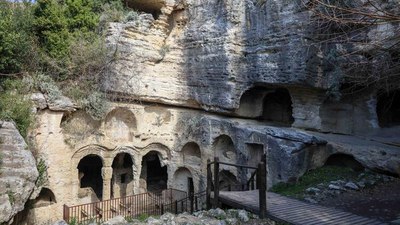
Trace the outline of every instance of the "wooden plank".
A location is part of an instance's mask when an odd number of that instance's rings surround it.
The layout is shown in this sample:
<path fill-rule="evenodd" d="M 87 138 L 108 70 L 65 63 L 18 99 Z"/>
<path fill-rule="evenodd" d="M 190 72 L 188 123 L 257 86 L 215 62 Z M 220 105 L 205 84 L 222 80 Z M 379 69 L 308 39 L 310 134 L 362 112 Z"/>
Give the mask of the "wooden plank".
<path fill-rule="evenodd" d="M 335 218 L 331 220 L 326 222 L 332 222 L 332 221 L 336 223 L 340 222 L 341 220 L 345 220 L 355 216 L 354 214 L 346 213 L 340 218 L 341 219 Z M 316 222 L 313 222 L 307 225 L 319 225 L 320 222 L 318 221 L 314 221 Z"/>
<path fill-rule="evenodd" d="M 280 221 L 284 221 L 295 224 L 319 225 L 326 224 L 358 224 L 362 225 L 373 224 L 377 225 L 380 224 L 385 224 L 376 220 L 355 215 L 344 211 L 308 203 L 286 197 L 273 193 L 268 192 L 267 196 L 268 216 L 278 219 Z M 254 213 L 259 213 L 259 206 L 258 202 L 259 200 L 257 191 L 246 191 L 242 192 L 221 192 L 219 197 L 221 202 L 234 207 L 245 209 Z"/>

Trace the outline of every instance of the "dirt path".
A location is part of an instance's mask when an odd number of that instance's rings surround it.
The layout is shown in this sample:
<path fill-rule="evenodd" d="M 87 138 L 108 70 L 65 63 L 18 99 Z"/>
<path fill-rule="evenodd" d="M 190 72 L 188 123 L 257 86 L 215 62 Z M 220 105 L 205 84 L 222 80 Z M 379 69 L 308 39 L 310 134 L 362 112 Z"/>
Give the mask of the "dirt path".
<path fill-rule="evenodd" d="M 400 219 L 400 180 L 396 178 L 396 181 L 388 183 L 378 185 L 372 188 L 364 189 L 361 191 L 350 191 L 334 197 L 329 198 L 319 203 L 320 204 L 326 206 L 338 208 L 355 214 L 388 222 L 395 220 Z"/>

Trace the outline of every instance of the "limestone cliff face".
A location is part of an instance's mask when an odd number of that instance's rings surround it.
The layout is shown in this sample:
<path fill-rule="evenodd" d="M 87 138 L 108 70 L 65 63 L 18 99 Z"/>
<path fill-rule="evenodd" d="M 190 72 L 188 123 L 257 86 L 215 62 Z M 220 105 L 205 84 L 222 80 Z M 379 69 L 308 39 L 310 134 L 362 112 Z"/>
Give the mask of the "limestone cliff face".
<path fill-rule="evenodd" d="M 11 221 L 16 214 L 24 209 L 24 206 L 34 189 L 36 181 L 38 177 L 38 172 L 36 168 L 36 162 L 32 154 L 29 150 L 24 140 L 15 127 L 13 123 L 0 121 L 0 154 L 1 158 L 0 171 L 0 223 L 2 224 Z"/>
<path fill-rule="evenodd" d="M 106 78 L 104 84 L 107 91 L 143 100 L 160 102 L 193 107 L 200 107 L 213 111 L 226 112 L 238 108 L 241 94 L 253 86 L 289 85 L 299 85 L 326 89 L 330 84 L 331 79 L 317 72 L 319 66 L 315 49 L 306 48 L 308 42 L 306 38 L 309 27 L 309 13 L 300 7 L 296 1 L 270 1 L 262 6 L 258 6 L 255 0 L 202 0 L 174 1 L 165 1 L 158 19 L 154 20 L 150 14 L 140 16 L 138 20 L 122 24 L 110 24 L 109 43 L 114 48 L 117 58 L 114 68 Z"/>

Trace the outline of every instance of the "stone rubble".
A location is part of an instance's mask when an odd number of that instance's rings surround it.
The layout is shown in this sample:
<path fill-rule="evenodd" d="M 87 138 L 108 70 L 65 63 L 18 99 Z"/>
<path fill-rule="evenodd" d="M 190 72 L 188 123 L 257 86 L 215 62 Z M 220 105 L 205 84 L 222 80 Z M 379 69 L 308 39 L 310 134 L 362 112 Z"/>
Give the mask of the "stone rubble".
<path fill-rule="evenodd" d="M 184 213 L 177 215 L 167 213 L 159 217 L 155 217 L 151 216 L 143 221 L 136 219 L 125 218 L 122 216 L 118 216 L 106 222 L 102 223 L 102 225 L 169 225 L 246 225 L 275 225 L 275 222 L 268 219 L 261 220 L 255 215 L 243 210 L 230 209 L 225 211 L 221 209 L 217 208 L 206 211 L 202 211 L 196 212 L 192 215 L 188 213 Z M 62 221 L 58 221 L 52 225 L 63 225 Z M 94 223 L 88 225 L 98 225 Z"/>
<path fill-rule="evenodd" d="M 366 188 L 369 188 L 382 183 L 386 183 L 394 181 L 396 178 L 389 176 L 370 172 L 368 173 L 362 173 L 354 180 L 350 180 L 346 181 L 342 180 L 337 180 L 331 181 L 327 183 L 320 183 L 314 187 L 310 187 L 305 190 L 304 195 L 304 201 L 315 204 L 322 201 L 327 198 L 339 195 L 344 192 L 355 191 L 360 191 Z"/>

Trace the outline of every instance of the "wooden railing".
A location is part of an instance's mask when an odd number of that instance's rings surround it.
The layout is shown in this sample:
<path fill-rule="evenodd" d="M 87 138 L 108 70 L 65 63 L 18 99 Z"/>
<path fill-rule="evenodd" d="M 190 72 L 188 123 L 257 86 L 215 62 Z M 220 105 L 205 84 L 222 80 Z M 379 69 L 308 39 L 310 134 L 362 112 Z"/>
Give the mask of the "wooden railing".
<path fill-rule="evenodd" d="M 232 185 L 228 185 L 220 188 L 220 165 L 235 167 L 241 169 L 241 170 L 246 169 L 254 170 L 249 179 L 245 183 L 234 185 L 239 187 L 241 191 L 245 191 L 259 189 L 259 218 L 266 218 L 267 207 L 266 196 L 267 185 L 266 160 L 266 155 L 264 154 L 261 161 L 257 167 L 250 166 L 223 162 L 220 162 L 218 157 L 215 157 L 213 162 L 210 160 L 207 161 L 207 178 L 206 201 L 207 209 L 220 207 L 219 192 L 222 190 L 227 189 L 227 191 L 232 191 Z M 211 193 L 213 193 L 213 201 L 211 201 Z M 211 168 L 213 164 L 214 168 L 213 174 Z"/>
<path fill-rule="evenodd" d="M 95 222 L 97 223 L 104 222 L 116 216 L 123 216 L 127 218 L 137 218 L 143 215 L 161 215 L 168 211 L 174 213 L 186 212 L 193 208 L 194 203 L 192 199 L 196 196 L 193 194 L 189 198 L 186 192 L 174 189 L 168 189 L 159 194 L 145 193 L 97 202 L 73 206 L 64 205 L 63 210 L 63 218 L 67 223 L 82 224 L 87 224 Z"/>

